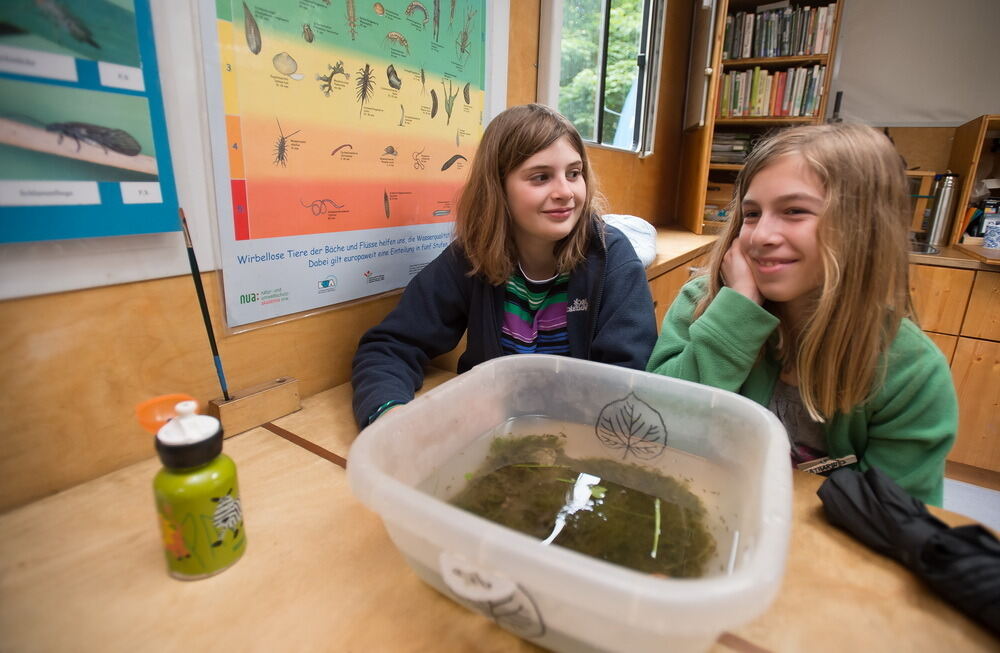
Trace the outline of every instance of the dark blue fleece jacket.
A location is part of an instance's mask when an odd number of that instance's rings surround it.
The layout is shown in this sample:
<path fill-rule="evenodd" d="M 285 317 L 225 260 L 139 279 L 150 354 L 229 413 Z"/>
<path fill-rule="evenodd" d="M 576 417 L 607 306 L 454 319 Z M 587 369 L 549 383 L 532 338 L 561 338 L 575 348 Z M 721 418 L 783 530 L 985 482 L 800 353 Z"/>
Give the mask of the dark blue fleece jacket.
<path fill-rule="evenodd" d="M 470 263 L 454 242 L 409 282 L 398 305 L 382 322 L 363 334 L 353 361 L 353 407 L 357 423 L 363 428 L 377 409 L 387 401 L 409 402 L 422 384 L 428 360 L 452 350 L 467 330 L 467 348 L 458 361 L 459 374 L 478 364 L 503 355 L 500 342 L 505 285 L 492 286 L 480 277 L 468 277 Z M 644 370 L 657 336 L 653 304 L 644 270 L 627 238 L 617 229 L 595 219 L 585 262 L 571 272 L 567 301 L 568 333 L 571 357 Z"/>

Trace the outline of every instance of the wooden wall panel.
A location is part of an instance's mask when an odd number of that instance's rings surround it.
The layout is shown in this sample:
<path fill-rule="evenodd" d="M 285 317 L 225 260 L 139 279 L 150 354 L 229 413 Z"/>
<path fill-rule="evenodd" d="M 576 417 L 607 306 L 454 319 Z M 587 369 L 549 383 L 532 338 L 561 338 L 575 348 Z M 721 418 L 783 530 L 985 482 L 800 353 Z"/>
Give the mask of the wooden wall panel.
<path fill-rule="evenodd" d="M 924 330 L 953 335 L 959 335 L 975 273 L 970 270 L 921 265 L 910 265 L 910 289 L 920 326 Z"/>
<path fill-rule="evenodd" d="M 195 396 L 202 404 L 221 395 L 191 277 L 177 277 L 0 302 L 0 322 L 3 336 L 0 352 L 0 448 L 0 512 L 154 455 L 152 437 L 140 428 L 133 416 L 134 405 L 155 395 L 181 391 Z M 398 294 L 231 336 L 218 336 L 219 348 L 230 389 L 244 388 L 282 376 L 298 377 L 303 397 L 349 380 L 350 364 L 357 341 L 364 330 L 382 318 L 398 302 Z M 221 334 L 216 272 L 202 275 L 217 332 Z"/>
<path fill-rule="evenodd" d="M 537 96 L 537 70 L 540 6 L 540 0 L 514 0 L 510 3 L 507 95 L 507 107 L 535 102 Z"/>
<path fill-rule="evenodd" d="M 952 365 L 952 372 L 958 396 L 960 421 L 958 439 L 948 458 L 953 461 L 989 470 L 1000 472 L 1000 342 L 996 342 L 966 338 L 959 338 Z"/>
<path fill-rule="evenodd" d="M 948 167 L 952 144 L 955 134 L 956 127 L 895 127 L 889 126 L 889 134 L 895 145 L 897 150 L 905 160 L 908 169 L 917 168 L 925 171 L 944 172 Z"/>

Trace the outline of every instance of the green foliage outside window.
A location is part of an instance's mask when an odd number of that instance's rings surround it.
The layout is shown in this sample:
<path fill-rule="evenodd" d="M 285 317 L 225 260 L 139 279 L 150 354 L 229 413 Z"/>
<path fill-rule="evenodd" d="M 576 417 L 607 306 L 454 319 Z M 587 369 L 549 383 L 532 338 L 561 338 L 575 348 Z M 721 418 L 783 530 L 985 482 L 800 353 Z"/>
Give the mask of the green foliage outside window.
<path fill-rule="evenodd" d="M 596 111 L 601 71 L 599 53 L 602 42 L 603 0 L 566 0 L 563 11 L 559 109 L 577 128 L 585 139 L 605 143 L 612 143 L 619 121 L 619 116 L 628 94 L 638 75 L 637 59 L 640 45 L 643 18 L 644 0 L 612 0 L 609 29 L 607 75 L 605 83 L 605 112 L 601 139 L 596 138 Z"/>

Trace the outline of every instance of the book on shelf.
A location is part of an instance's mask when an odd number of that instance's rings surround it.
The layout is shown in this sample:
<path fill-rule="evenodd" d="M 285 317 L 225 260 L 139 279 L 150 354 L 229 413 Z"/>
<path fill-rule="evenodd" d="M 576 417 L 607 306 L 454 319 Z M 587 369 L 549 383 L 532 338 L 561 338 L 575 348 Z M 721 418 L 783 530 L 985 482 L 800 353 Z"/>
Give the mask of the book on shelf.
<path fill-rule="evenodd" d="M 787 56 L 808 56 L 828 53 L 837 6 L 836 2 L 820 7 L 807 6 L 793 7 L 784 2 L 774 2 L 757 6 L 754 12 L 739 11 L 726 17 L 723 43 L 723 59 L 764 58 Z"/>
<path fill-rule="evenodd" d="M 777 9 L 790 8 L 790 0 L 780 0 L 773 2 L 759 5 L 755 8 L 756 13 L 760 13 L 772 11 Z"/>
<path fill-rule="evenodd" d="M 752 51 L 754 26 L 755 18 L 753 14 L 745 14 L 743 27 L 744 29 L 741 58 L 749 58 L 753 56 L 753 49 Z"/>
<path fill-rule="evenodd" d="M 752 134 L 745 132 L 717 132 L 714 136 L 711 148 L 710 163 L 730 163 L 741 164 L 752 147 Z"/>
<path fill-rule="evenodd" d="M 720 82 L 721 86 L 720 97 L 716 115 L 720 118 L 761 117 L 813 117 L 818 110 L 823 92 L 823 81 L 827 66 L 816 64 L 812 66 L 801 66 L 772 72 L 757 66 L 750 70 L 732 71 L 724 74 Z"/>

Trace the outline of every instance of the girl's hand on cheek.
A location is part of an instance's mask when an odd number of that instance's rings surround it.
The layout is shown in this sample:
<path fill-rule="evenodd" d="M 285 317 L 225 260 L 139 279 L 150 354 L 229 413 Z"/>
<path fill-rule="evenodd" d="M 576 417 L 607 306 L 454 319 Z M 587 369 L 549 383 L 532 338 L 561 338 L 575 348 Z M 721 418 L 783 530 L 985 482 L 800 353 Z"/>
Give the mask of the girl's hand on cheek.
<path fill-rule="evenodd" d="M 721 268 L 723 283 L 758 304 L 763 304 L 763 298 L 755 282 L 750 266 L 737 238 L 733 240 L 732 244 L 724 256 Z"/>

